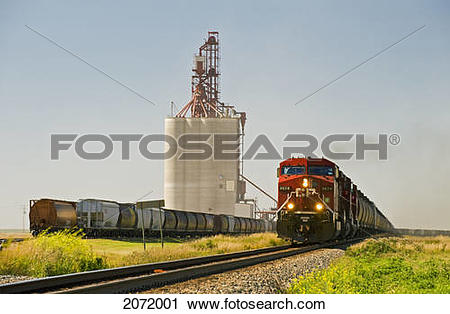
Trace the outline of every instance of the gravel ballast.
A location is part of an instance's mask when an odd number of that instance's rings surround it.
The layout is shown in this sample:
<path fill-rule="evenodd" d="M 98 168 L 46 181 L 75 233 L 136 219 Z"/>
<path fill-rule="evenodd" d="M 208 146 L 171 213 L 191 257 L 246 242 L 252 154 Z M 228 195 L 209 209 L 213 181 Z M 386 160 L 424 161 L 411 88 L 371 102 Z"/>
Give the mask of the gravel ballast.
<path fill-rule="evenodd" d="M 310 272 L 315 269 L 322 269 L 328 267 L 333 260 L 343 255 L 345 250 L 339 249 L 322 249 L 315 251 L 301 254 L 240 269 L 174 284 L 145 291 L 142 293 L 160 294 L 232 294 L 241 293 L 252 294 L 250 293 L 258 294 L 279 293 L 284 291 L 288 286 L 292 279 Z"/>
<path fill-rule="evenodd" d="M 28 280 L 34 279 L 36 278 L 26 276 L 22 276 L 6 275 L 0 275 L 0 284 L 4 284 L 16 282 Z"/>

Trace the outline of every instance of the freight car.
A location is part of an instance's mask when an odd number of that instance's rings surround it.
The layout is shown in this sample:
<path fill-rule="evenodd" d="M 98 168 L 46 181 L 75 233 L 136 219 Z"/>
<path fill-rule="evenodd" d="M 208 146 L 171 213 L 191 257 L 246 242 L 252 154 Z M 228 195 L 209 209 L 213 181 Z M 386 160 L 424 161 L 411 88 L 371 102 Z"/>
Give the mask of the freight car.
<path fill-rule="evenodd" d="M 164 201 L 146 201 L 134 203 L 121 203 L 113 201 L 94 199 L 83 199 L 75 202 L 47 199 L 30 201 L 30 230 L 34 235 L 46 229 L 57 230 L 76 227 L 81 229 L 92 237 L 103 236 L 111 237 L 118 236 L 140 236 L 143 228 L 146 235 L 158 235 L 161 229 L 168 235 L 199 235 L 249 233 L 275 231 L 275 223 L 267 220 L 249 218 L 182 211 L 163 208 Z"/>
<path fill-rule="evenodd" d="M 75 227 L 77 225 L 76 202 L 47 199 L 42 199 L 38 201 L 36 200 L 30 200 L 30 214 L 29 212 L 30 230 L 34 236 L 41 230 L 56 226 L 63 229 Z"/>
<path fill-rule="evenodd" d="M 321 158 L 290 158 L 280 163 L 278 170 L 278 198 L 277 231 L 278 235 L 293 242 L 323 242 L 338 239 L 344 239 L 381 233 L 393 232 L 394 227 L 370 199 L 364 195 L 352 181 L 331 161 Z"/>

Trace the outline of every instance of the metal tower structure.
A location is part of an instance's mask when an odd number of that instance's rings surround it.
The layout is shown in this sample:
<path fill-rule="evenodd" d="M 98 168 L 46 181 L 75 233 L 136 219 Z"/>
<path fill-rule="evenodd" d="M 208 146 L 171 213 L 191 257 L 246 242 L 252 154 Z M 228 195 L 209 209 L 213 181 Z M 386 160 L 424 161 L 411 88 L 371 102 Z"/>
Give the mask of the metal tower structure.
<path fill-rule="evenodd" d="M 219 78 L 220 74 L 219 69 L 219 33 L 216 31 L 209 31 L 208 36 L 203 45 L 200 46 L 198 54 L 194 58 L 194 63 L 191 87 L 192 93 L 192 98 L 178 113 L 175 117 L 186 117 L 188 114 L 192 117 L 221 117 L 225 116 L 225 108 L 233 106 L 225 106 L 219 99 Z"/>

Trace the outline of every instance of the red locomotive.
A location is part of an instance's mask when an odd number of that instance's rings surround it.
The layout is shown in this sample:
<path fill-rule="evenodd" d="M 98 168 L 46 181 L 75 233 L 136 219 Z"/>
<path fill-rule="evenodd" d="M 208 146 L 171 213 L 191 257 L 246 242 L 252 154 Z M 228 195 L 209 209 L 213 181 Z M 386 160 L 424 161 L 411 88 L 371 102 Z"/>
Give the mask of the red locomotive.
<path fill-rule="evenodd" d="M 322 158 L 290 158 L 280 163 L 278 170 L 278 211 L 277 232 L 280 237 L 288 239 L 292 242 L 323 242 L 335 239 L 353 238 L 358 234 L 363 236 L 381 232 L 389 232 L 393 231 L 393 226 L 389 221 L 378 209 L 339 168 L 335 163 Z"/>

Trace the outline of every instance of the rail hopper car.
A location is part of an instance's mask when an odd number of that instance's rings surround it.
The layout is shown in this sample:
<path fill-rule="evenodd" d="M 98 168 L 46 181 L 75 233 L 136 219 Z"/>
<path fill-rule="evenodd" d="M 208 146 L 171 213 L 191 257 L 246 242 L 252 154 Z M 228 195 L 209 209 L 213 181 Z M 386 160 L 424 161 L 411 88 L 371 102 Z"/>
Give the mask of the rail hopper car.
<path fill-rule="evenodd" d="M 369 198 L 363 194 L 353 182 L 341 171 L 337 165 L 330 161 L 322 158 L 290 158 L 280 163 L 278 170 L 278 198 L 277 231 L 278 235 L 293 242 L 323 242 L 332 240 L 353 238 L 357 236 L 366 236 L 378 233 L 388 233 L 394 230 L 393 225 Z"/>
<path fill-rule="evenodd" d="M 216 215 L 204 213 L 191 212 L 162 208 L 164 205 L 163 201 L 158 201 L 161 207 L 155 207 L 155 201 L 146 201 L 134 203 L 121 203 L 113 201 L 94 199 L 83 199 L 76 202 L 47 199 L 30 201 L 30 230 L 34 235 L 47 229 L 58 230 L 76 227 L 83 230 L 90 236 L 106 236 L 110 237 L 119 236 L 140 236 L 142 231 L 142 225 L 147 235 L 156 235 L 162 229 L 165 234 L 174 235 L 198 235 L 252 233 L 275 231 L 275 222 L 266 220 L 223 215 Z"/>
<path fill-rule="evenodd" d="M 63 229 L 75 227 L 77 224 L 77 220 L 76 209 L 77 203 L 75 202 L 57 200 L 47 199 L 42 199 L 38 201 L 36 200 L 30 200 L 30 211 L 29 216 L 30 226 L 30 230 L 34 235 L 39 230 L 44 230 L 51 227 L 56 226 Z"/>

